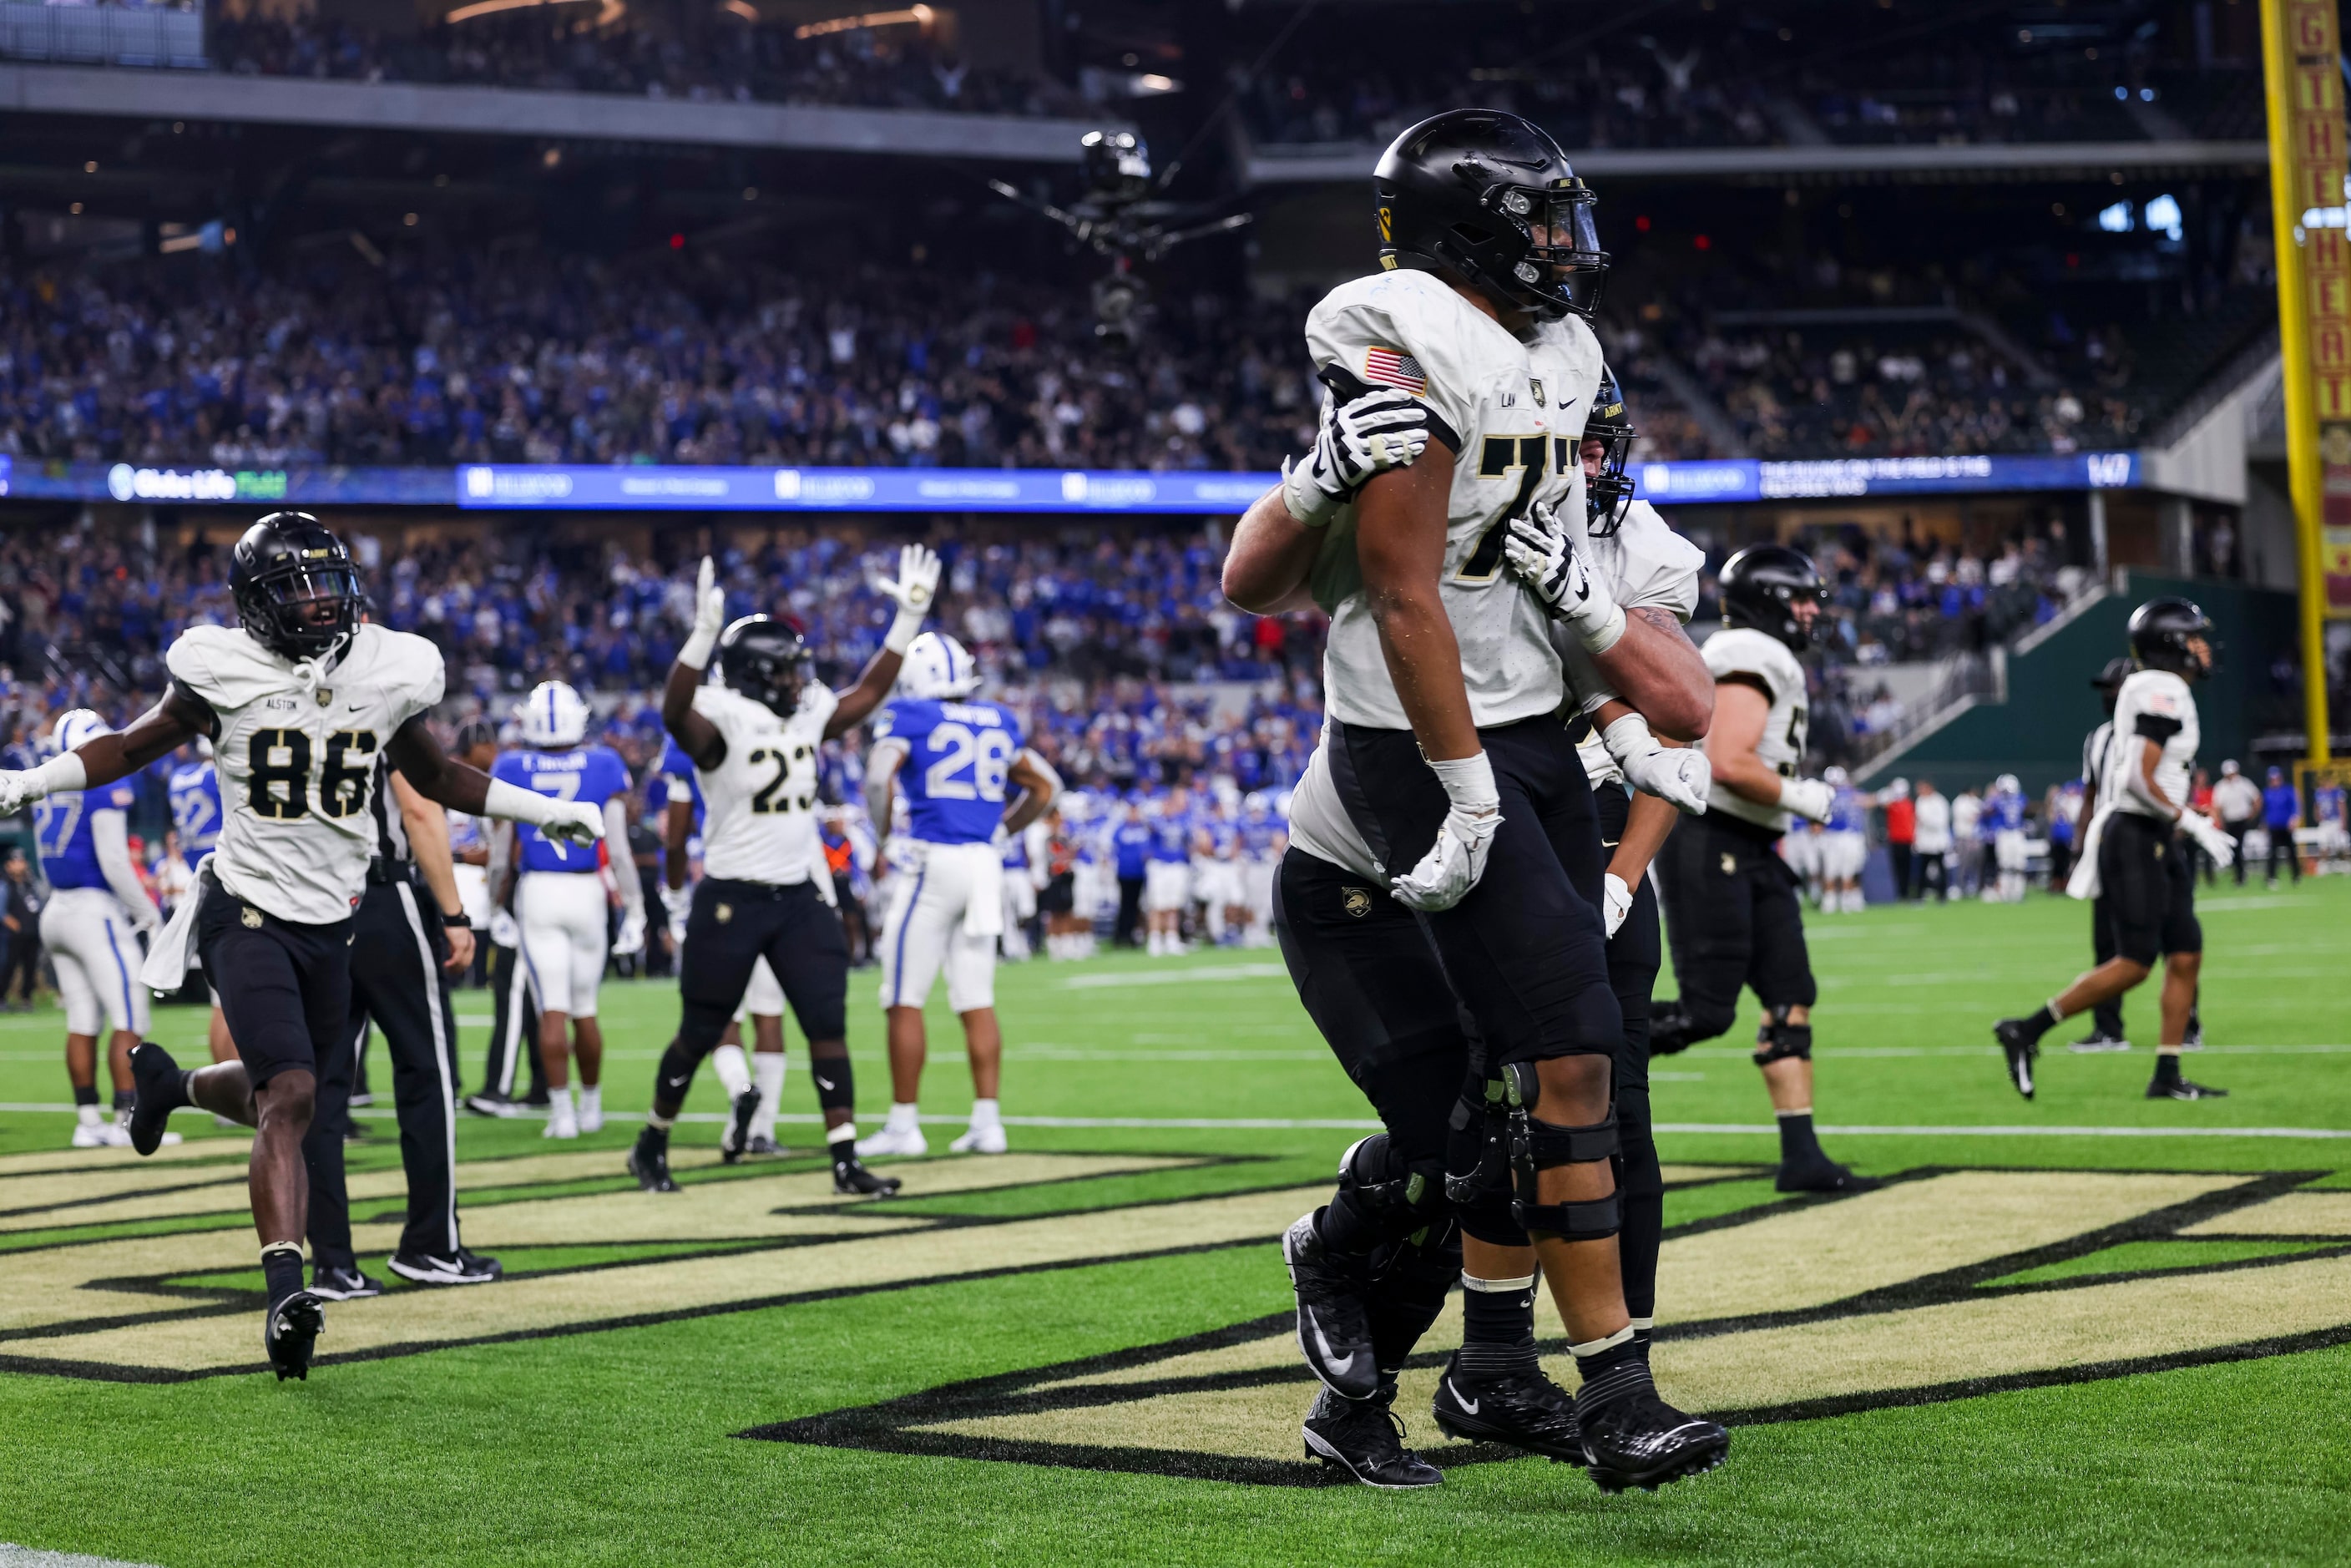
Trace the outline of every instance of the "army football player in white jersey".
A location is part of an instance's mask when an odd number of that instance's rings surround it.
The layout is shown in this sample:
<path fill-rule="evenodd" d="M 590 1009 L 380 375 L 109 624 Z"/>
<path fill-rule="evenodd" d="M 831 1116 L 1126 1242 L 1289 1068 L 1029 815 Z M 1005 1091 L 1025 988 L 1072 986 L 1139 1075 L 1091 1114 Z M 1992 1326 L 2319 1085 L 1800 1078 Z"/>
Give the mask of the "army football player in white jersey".
<path fill-rule="evenodd" d="M 1825 593 L 1813 563 L 1801 552 L 1780 545 L 1759 545 L 1734 555 L 1719 575 L 1724 624 L 1702 650 L 1717 683 L 1715 721 L 1705 744 L 1714 777 L 1707 815 L 1673 833 L 1659 862 L 1660 885 L 1680 998 L 1657 1010 L 1650 1040 L 1652 1054 L 1671 1054 L 1729 1030 L 1742 988 L 1753 988 L 1765 1014 L 1754 1054 L 1776 1112 L 1782 1152 L 1775 1184 L 1780 1191 L 1854 1191 L 1870 1184 L 1823 1154 L 1813 1130 L 1811 1009 L 1818 998 L 1803 932 L 1799 878 L 1776 850 L 1793 819 L 1827 820 L 1835 797 L 1829 783 L 1799 777 L 1807 738 L 1807 678 L 1796 655 L 1807 647 Z"/>
<path fill-rule="evenodd" d="M 653 1103 L 627 1166 L 644 1191 L 676 1191 L 667 1163 L 668 1137 L 699 1065 L 716 1047 L 742 1003 L 757 961 L 765 956 L 807 1038 L 838 1193 L 887 1196 L 901 1184 L 865 1170 L 856 1155 L 853 1080 L 845 1040 L 849 953 L 816 819 L 819 746 L 865 721 L 889 694 L 935 594 L 940 567 L 935 553 L 915 544 L 902 549 L 898 579 L 875 585 L 900 607 L 887 635 L 852 687 L 838 695 L 810 676 L 810 653 L 797 629 L 758 614 L 726 624 L 726 597 L 706 558 L 701 567 L 695 628 L 669 673 L 663 697 L 664 725 L 692 763 L 705 803 L 703 878 L 694 892 L 681 964 L 681 1023 L 657 1070 Z M 761 1099 L 755 1084 L 737 1096 L 722 1147 L 742 1151 Z M 715 653 L 720 684 L 703 682 Z"/>
<path fill-rule="evenodd" d="M 2190 841 L 2225 868 L 2234 854 L 2234 842 L 2217 824 L 2191 809 L 2189 797 L 2201 727 L 2190 684 L 2209 677 L 2219 659 L 2212 624 L 2199 606 L 2182 598 L 2160 598 L 2137 607 L 2127 626 L 2131 650 L 2139 667 L 2122 683 L 2096 773 L 2098 794 L 2068 893 L 2102 904 L 2113 954 L 2034 1012 L 1994 1025 L 2012 1084 L 2029 1100 L 2035 1092 L 2033 1068 L 2042 1037 L 2062 1019 L 2116 998 L 2146 980 L 2159 955 L 2165 962 L 2156 1072 L 2146 1097 L 2198 1101 L 2227 1092 L 2183 1079 L 2179 1061 L 2194 1005 L 2204 942 L 2194 907 Z"/>
<path fill-rule="evenodd" d="M 309 1183 L 301 1155 L 321 1066 L 344 1041 L 350 1019 L 350 925 L 377 840 L 372 796 L 386 758 L 421 795 L 454 810 L 530 822 L 570 840 L 584 854 L 603 831 L 601 814 L 590 803 L 552 800 L 497 782 L 445 757 L 423 719 L 444 694 L 443 656 L 427 640 L 362 622 L 363 597 L 351 555 L 338 538 L 304 513 L 276 513 L 256 522 L 235 546 L 228 576 L 241 626 L 193 626 L 166 653 L 172 685 L 161 703 L 122 732 L 99 737 L 26 773 L 0 773 L 0 816 L 53 791 L 98 788 L 147 766 L 201 735 L 214 741 L 228 810 L 207 873 L 173 919 L 146 971 L 176 985 L 192 939 L 218 995 L 240 1060 L 183 1073 L 162 1047 L 141 1044 L 131 1055 L 138 1096 L 130 1126 L 134 1147 L 145 1155 L 158 1147 L 170 1110 L 193 1103 L 256 1128 L 249 1181 L 267 1290 L 264 1347 L 280 1378 L 306 1376 L 324 1309 L 300 1276 Z"/>

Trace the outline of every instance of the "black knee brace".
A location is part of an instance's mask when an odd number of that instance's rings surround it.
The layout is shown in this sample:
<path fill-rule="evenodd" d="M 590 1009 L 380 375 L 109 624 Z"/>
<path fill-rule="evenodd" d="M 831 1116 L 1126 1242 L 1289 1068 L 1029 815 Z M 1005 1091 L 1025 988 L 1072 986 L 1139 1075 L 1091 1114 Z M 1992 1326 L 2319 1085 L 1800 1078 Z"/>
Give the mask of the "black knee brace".
<path fill-rule="evenodd" d="M 1509 1147 L 1510 1111 L 1504 1083 L 1474 1071 L 1451 1115 L 1445 1186 L 1461 1232 L 1482 1242 L 1498 1247 L 1524 1247 L 1530 1243 L 1524 1230 L 1512 1217 Z"/>
<path fill-rule="evenodd" d="M 1340 1163 L 1338 1188 L 1331 1207 L 1345 1211 L 1344 1228 L 1352 1233 L 1376 1238 L 1377 1244 L 1427 1240 L 1433 1228 L 1450 1218 L 1444 1170 L 1438 1162 L 1407 1163 L 1384 1131 L 1363 1139 L 1349 1148 Z"/>
<path fill-rule="evenodd" d="M 855 1096 L 852 1065 L 843 1044 L 837 1056 L 822 1054 L 811 1050 L 811 1076 L 816 1083 L 820 1106 L 824 1111 L 854 1111 Z"/>
<path fill-rule="evenodd" d="M 1719 1037 L 1728 1031 L 1735 1019 L 1735 1008 L 1683 999 L 1659 1004 L 1653 1014 L 1648 1042 L 1649 1054 L 1654 1057 L 1678 1053 L 1692 1045 Z"/>
<path fill-rule="evenodd" d="M 1778 1061 L 1790 1059 L 1809 1061 L 1812 1053 L 1813 1031 L 1809 1024 L 1797 1025 L 1777 1020 L 1768 1014 L 1757 1036 L 1759 1047 L 1751 1058 L 1759 1067 Z"/>
<path fill-rule="evenodd" d="M 1513 1218 L 1526 1231 L 1557 1236 L 1567 1240 L 1601 1239 L 1617 1235 L 1622 1224 L 1619 1197 L 1614 1190 L 1605 1198 L 1552 1204 L 1543 1203 L 1539 1197 L 1538 1172 L 1561 1166 L 1613 1161 L 1619 1145 L 1614 1105 L 1602 1122 L 1571 1128 L 1536 1120 L 1531 1113 L 1539 1100 L 1539 1082 L 1532 1064 L 1516 1064 L 1507 1069 L 1505 1082 L 1510 1106 L 1510 1160 L 1517 1193 L 1510 1206 Z"/>

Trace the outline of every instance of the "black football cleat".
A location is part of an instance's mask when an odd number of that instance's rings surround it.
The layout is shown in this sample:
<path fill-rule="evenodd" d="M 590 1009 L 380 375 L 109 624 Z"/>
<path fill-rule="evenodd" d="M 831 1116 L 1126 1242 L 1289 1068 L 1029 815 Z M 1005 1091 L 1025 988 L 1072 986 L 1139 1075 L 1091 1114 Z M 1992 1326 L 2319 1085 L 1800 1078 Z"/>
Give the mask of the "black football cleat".
<path fill-rule="evenodd" d="M 786 1156 L 789 1151 L 780 1145 L 770 1135 L 759 1134 L 749 1138 L 743 1152 L 748 1156 L 764 1158 Z"/>
<path fill-rule="evenodd" d="M 1283 1237 L 1282 1247 L 1295 1297 L 1296 1335 L 1302 1355 L 1318 1378 L 1346 1401 L 1372 1399 L 1382 1383 L 1363 1291 L 1367 1282 L 1363 1270 L 1350 1270 L 1327 1251 L 1315 1228 L 1314 1212 L 1296 1220 Z"/>
<path fill-rule="evenodd" d="M 280 1382 L 290 1377 L 306 1380 L 315 1342 L 323 1331 L 323 1300 L 312 1291 L 297 1291 L 269 1309 L 265 1317 L 265 1351 Z"/>
<path fill-rule="evenodd" d="M 1555 1461 L 1583 1466 L 1587 1462 L 1574 1401 L 1570 1395 L 1539 1369 L 1499 1374 L 1472 1374 L 1460 1371 L 1458 1354 L 1441 1375 L 1432 1405 L 1432 1416 L 1441 1430 L 1458 1440 L 1495 1442 L 1546 1457 Z"/>
<path fill-rule="evenodd" d="M 2160 1081 L 2150 1082 L 2146 1091 L 2146 1098 L 2192 1101 L 2227 1097 L 2229 1091 L 2182 1079 L 2167 1082 Z"/>
<path fill-rule="evenodd" d="M 407 1251 L 396 1252 L 387 1262 L 392 1271 L 413 1283 L 430 1286 L 459 1286 L 494 1282 L 503 1278 L 503 1268 L 496 1259 L 478 1255 L 461 1246 L 452 1256 Z"/>
<path fill-rule="evenodd" d="M 2033 1065 L 2039 1052 L 2038 1043 L 2026 1034 L 2027 1019 L 2019 1018 L 2000 1020 L 1994 1027 L 1994 1034 L 2005 1055 L 2007 1071 L 2013 1085 L 2023 1097 L 2031 1101 L 2034 1096 Z"/>
<path fill-rule="evenodd" d="M 2131 1048 L 2127 1038 L 2109 1034 L 2101 1029 L 2094 1028 L 2089 1035 L 2069 1043 L 2068 1051 L 2081 1053 L 2097 1053 L 2126 1051 Z"/>
<path fill-rule="evenodd" d="M 383 1287 L 381 1282 L 365 1275 L 355 1267 L 348 1268 L 314 1264 L 310 1293 L 325 1300 L 340 1301 L 375 1297 L 382 1294 Z"/>
<path fill-rule="evenodd" d="M 733 1101 L 731 1119 L 721 1138 L 720 1150 L 722 1163 L 730 1166 L 740 1161 L 748 1147 L 750 1124 L 760 1104 L 760 1096 L 756 1085 L 747 1088 Z"/>
<path fill-rule="evenodd" d="M 520 1103 L 504 1093 L 487 1090 L 467 1096 L 463 1103 L 465 1109 L 471 1113 L 493 1118 L 508 1119 L 519 1115 L 523 1108 Z"/>
<path fill-rule="evenodd" d="M 1823 1156 L 1799 1163 L 1782 1163 L 1775 1177 L 1775 1190 L 1782 1193 L 1855 1194 L 1875 1190 L 1882 1184 Z"/>
<path fill-rule="evenodd" d="M 668 1136 L 663 1130 L 648 1125 L 643 1129 L 627 1159 L 627 1172 L 636 1178 L 641 1190 L 648 1192 L 674 1192 L 680 1190 L 671 1175 L 667 1162 Z"/>
<path fill-rule="evenodd" d="M 169 1114 L 184 1098 L 175 1061 L 162 1047 L 142 1041 L 131 1051 L 130 1061 L 134 1076 L 135 1098 L 127 1126 L 132 1147 L 141 1155 L 152 1155 L 161 1145 Z"/>
<path fill-rule="evenodd" d="M 892 1197 L 900 1191 L 903 1183 L 899 1177 L 879 1176 L 865 1167 L 852 1153 L 844 1154 L 836 1152 L 831 1159 L 835 1194 L 847 1196 Z"/>
<path fill-rule="evenodd" d="M 1679 1053 L 1696 1042 L 1694 1029 L 1688 1015 L 1677 1001 L 1658 1005 L 1653 1013 L 1648 1051 L 1652 1058 Z"/>
<path fill-rule="evenodd" d="M 1373 1396 L 1360 1401 L 1345 1398 L 1328 1386 L 1321 1387 L 1301 1427 L 1306 1457 L 1344 1473 L 1359 1483 L 1383 1490 L 1411 1490 L 1441 1484 L 1443 1474 L 1401 1443 L 1405 1428 L 1391 1408 L 1397 1390 L 1393 1381 L 1377 1386 Z"/>
<path fill-rule="evenodd" d="M 1720 1424 L 1677 1411 L 1657 1396 L 1646 1362 L 1635 1357 L 1619 1361 L 1586 1380 L 1577 1404 L 1589 1474 L 1603 1492 L 1614 1493 L 1635 1488 L 1646 1490 L 1716 1468 L 1726 1459 L 1730 1436 Z"/>

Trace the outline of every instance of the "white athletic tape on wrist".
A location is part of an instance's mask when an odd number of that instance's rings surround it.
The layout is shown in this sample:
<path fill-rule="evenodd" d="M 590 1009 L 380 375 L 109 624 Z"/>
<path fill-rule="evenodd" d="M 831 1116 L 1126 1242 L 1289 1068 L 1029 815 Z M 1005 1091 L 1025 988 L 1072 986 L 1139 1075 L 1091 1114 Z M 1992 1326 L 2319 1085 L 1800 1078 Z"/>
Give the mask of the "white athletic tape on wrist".
<path fill-rule="evenodd" d="M 1482 749 L 1467 758 L 1428 761 L 1453 806 L 1475 811 L 1494 810 L 1499 802 L 1490 761 Z"/>
<path fill-rule="evenodd" d="M 40 799 L 55 793 L 80 791 L 88 787 L 87 768 L 77 753 L 68 751 L 44 762 L 29 771 L 26 780 L 31 791 L 28 799 Z"/>
<path fill-rule="evenodd" d="M 717 631 L 705 631 L 697 626 L 691 633 L 677 655 L 677 663 L 696 670 L 707 670 L 719 635 Z"/>
<path fill-rule="evenodd" d="M 896 612 L 889 632 L 883 641 L 884 650 L 903 656 L 921 629 L 926 617 L 926 612 L 902 608 Z"/>
<path fill-rule="evenodd" d="M 1627 619 L 1622 607 L 1611 604 L 1608 615 L 1597 628 L 1579 628 L 1580 639 L 1588 653 L 1595 656 L 1606 653 L 1622 639 L 1627 628 Z"/>
<path fill-rule="evenodd" d="M 489 781 L 485 795 L 484 814 L 491 817 L 544 826 L 552 821 L 570 820 L 552 810 L 559 804 L 553 798 L 538 794 L 505 780 L 494 779 Z"/>

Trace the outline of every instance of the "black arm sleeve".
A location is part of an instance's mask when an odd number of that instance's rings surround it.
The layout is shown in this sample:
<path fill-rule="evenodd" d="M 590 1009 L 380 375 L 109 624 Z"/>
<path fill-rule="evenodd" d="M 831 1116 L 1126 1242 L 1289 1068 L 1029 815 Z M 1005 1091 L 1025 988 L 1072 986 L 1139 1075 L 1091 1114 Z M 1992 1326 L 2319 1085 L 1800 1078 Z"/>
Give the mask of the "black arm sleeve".
<path fill-rule="evenodd" d="M 2178 734 L 2183 727 L 2180 721 L 2151 714 L 2142 714 L 2136 719 L 2135 733 L 2141 737 L 2163 743 Z"/>

